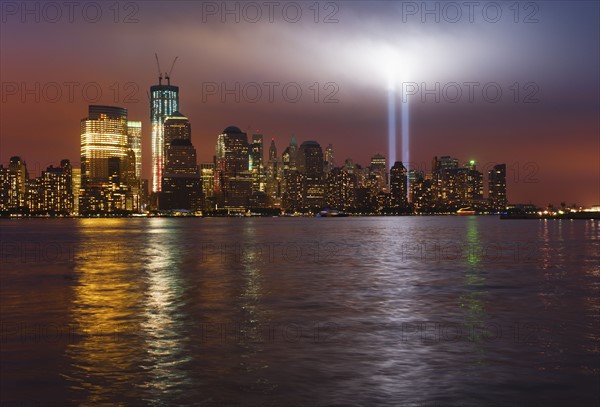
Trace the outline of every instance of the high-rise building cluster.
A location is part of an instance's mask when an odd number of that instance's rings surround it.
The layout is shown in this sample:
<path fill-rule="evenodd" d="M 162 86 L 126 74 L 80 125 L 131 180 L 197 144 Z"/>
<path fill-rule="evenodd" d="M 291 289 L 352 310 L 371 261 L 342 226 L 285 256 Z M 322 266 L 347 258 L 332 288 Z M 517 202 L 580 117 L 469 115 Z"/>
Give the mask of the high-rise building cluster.
<path fill-rule="evenodd" d="M 329 144 L 324 150 L 317 141 L 307 140 L 299 145 L 294 134 L 280 156 L 273 138 L 266 151 L 264 135 L 257 133 L 250 136 L 235 126 L 226 127 L 217 138 L 212 162 L 198 163 L 196 150 L 192 143 L 191 122 L 179 111 L 179 88 L 170 84 L 170 77 L 166 76 L 167 84 L 163 84 L 161 74 L 158 85 L 150 87 L 150 109 L 152 165 L 150 182 L 142 179 L 142 122 L 129 120 L 127 110 L 121 107 L 90 105 L 87 117 L 80 121 L 81 167 L 72 166 L 69 160 L 62 160 L 59 166 L 49 166 L 39 177 L 30 179 L 25 162 L 19 157 L 12 157 L 7 167 L 0 165 L 0 212 L 43 215 L 109 216 L 151 212 L 164 214 L 187 212 L 221 215 L 252 212 L 265 213 L 312 213 L 327 209 L 364 214 L 451 213 L 463 208 L 480 212 L 497 212 L 506 209 L 506 166 L 500 163 L 488 171 L 489 195 L 484 199 L 483 186 L 484 174 L 478 170 L 474 160 L 459 166 L 459 160 L 448 156 L 434 157 L 430 172 L 406 168 L 402 162 L 388 163 L 385 156 L 376 153 L 365 168 L 349 159 L 336 163 L 333 144 Z"/>

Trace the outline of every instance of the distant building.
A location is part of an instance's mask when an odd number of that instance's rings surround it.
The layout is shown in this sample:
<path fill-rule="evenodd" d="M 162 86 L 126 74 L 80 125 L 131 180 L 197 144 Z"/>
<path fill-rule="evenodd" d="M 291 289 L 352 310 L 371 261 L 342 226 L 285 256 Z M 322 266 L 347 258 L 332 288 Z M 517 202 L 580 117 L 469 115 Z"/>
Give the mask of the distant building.
<path fill-rule="evenodd" d="M 27 210 L 27 181 L 29 177 L 26 164 L 19 156 L 12 156 L 9 161 L 8 167 L 4 167 L 0 165 L 0 211 L 17 213 L 18 212 L 23 212 Z"/>
<path fill-rule="evenodd" d="M 165 141 L 164 124 L 165 120 L 179 110 L 179 87 L 171 85 L 168 77 L 166 85 L 162 84 L 162 76 L 160 76 L 158 85 L 151 86 L 150 91 L 150 113 L 152 149 L 152 187 L 151 192 L 155 193 L 161 191 L 164 162 L 165 147 L 166 147 Z"/>
<path fill-rule="evenodd" d="M 127 124 L 128 146 L 129 150 L 133 151 L 134 155 L 134 169 L 135 167 L 134 175 L 137 180 L 141 180 L 142 172 L 142 121 L 128 121 Z"/>
<path fill-rule="evenodd" d="M 46 214 L 54 214 L 71 215 L 74 211 L 74 201 L 72 177 L 72 168 L 68 159 L 62 160 L 59 167 L 49 166 L 31 185 L 29 200 L 31 213 Z"/>
<path fill-rule="evenodd" d="M 260 192 L 264 193 L 266 190 L 266 177 L 264 165 L 263 138 L 263 134 L 254 134 L 252 137 L 252 142 L 250 146 L 249 167 L 252 174 L 252 188 L 253 194 Z"/>
<path fill-rule="evenodd" d="M 81 192 L 79 206 L 79 212 L 83 215 L 116 213 L 137 210 L 138 190 L 132 177 L 135 177 L 135 153 L 130 144 L 130 134 L 135 137 L 128 127 L 127 110 L 119 107 L 90 105 L 88 117 L 81 120 Z"/>
<path fill-rule="evenodd" d="M 488 193 L 490 204 L 493 210 L 500 211 L 505 210 L 507 205 L 506 180 L 506 164 L 498 164 L 488 171 Z"/>
<path fill-rule="evenodd" d="M 166 148 L 165 161 L 161 190 L 159 197 L 159 210 L 182 210 L 197 211 L 202 209 L 202 182 L 197 165 L 196 151 L 189 137 L 173 139 Z"/>
<path fill-rule="evenodd" d="M 407 191 L 407 170 L 401 161 L 396 161 L 390 170 L 390 190 L 391 206 L 393 210 L 399 210 L 403 211 L 408 208 Z"/>
<path fill-rule="evenodd" d="M 200 163 L 198 167 L 202 181 L 202 188 L 203 194 L 205 198 L 209 198 L 214 196 L 214 179 L 215 163 Z"/>
<path fill-rule="evenodd" d="M 124 163 L 127 157 L 128 147 L 127 110 L 119 107 L 90 105 L 88 117 L 81 120 L 81 163 L 82 181 L 84 185 L 99 182 L 107 182 L 109 178 L 109 159 L 114 158 L 118 159 L 120 164 Z"/>
<path fill-rule="evenodd" d="M 313 210 L 322 209 L 325 203 L 325 183 L 323 165 L 324 167 L 323 152 L 321 146 L 315 141 L 304 141 L 298 150 L 296 163 L 298 172 L 302 175 L 302 208 L 306 210 Z"/>
<path fill-rule="evenodd" d="M 234 126 L 230 126 L 225 129 L 222 134 L 218 136 L 216 148 L 214 189 L 220 206 L 233 211 L 243 211 L 250 206 L 249 199 L 252 193 L 252 174 L 249 167 L 249 146 L 246 133 L 244 133 L 238 128 Z"/>
<path fill-rule="evenodd" d="M 281 205 L 281 187 L 280 166 L 278 160 L 277 151 L 274 140 L 272 138 L 269 150 L 269 157 L 266 172 L 266 191 L 268 204 L 273 208 L 279 208 Z"/>
<path fill-rule="evenodd" d="M 188 118 L 178 111 L 176 111 L 170 115 L 165 118 L 163 127 L 164 135 L 164 144 L 165 152 L 170 145 L 172 141 L 178 139 L 182 139 L 191 140 L 191 126 L 190 122 Z"/>
<path fill-rule="evenodd" d="M 382 192 L 387 191 L 388 182 L 387 177 L 387 162 L 385 156 L 379 154 L 375 154 L 371 159 L 369 170 L 370 176 L 376 180 L 377 184 L 377 192 Z"/>
<path fill-rule="evenodd" d="M 330 144 L 326 147 L 325 152 L 325 156 L 324 171 L 327 175 L 329 173 L 335 168 L 335 164 L 334 153 L 332 144 Z"/>

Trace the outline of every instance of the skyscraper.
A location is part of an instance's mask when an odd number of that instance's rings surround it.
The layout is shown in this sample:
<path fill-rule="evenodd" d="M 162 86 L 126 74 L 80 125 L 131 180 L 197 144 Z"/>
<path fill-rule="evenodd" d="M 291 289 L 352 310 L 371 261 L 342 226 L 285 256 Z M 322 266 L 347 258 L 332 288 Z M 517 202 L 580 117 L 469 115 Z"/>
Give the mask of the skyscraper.
<path fill-rule="evenodd" d="M 297 170 L 303 176 L 302 183 L 302 194 L 303 202 L 302 207 L 309 210 L 322 209 L 325 203 L 324 164 L 322 147 L 315 141 L 304 141 L 298 150 L 297 159 Z"/>
<path fill-rule="evenodd" d="M 396 210 L 404 210 L 408 207 L 407 196 L 407 170 L 401 161 L 396 161 L 390 170 L 390 191 L 392 208 Z"/>
<path fill-rule="evenodd" d="M 25 161 L 17 156 L 10 157 L 9 166 L 5 168 L 0 165 L 0 211 L 22 211 L 27 205 L 27 188 L 26 184 L 28 179 L 28 173 Z"/>
<path fill-rule="evenodd" d="M 488 171 L 488 187 L 490 204 L 494 210 L 499 211 L 506 209 L 507 202 L 506 187 L 506 164 L 498 164 Z"/>
<path fill-rule="evenodd" d="M 327 174 L 331 172 L 335 166 L 334 155 L 333 147 L 330 143 L 326 148 L 325 153 L 325 157 L 324 172 Z"/>
<path fill-rule="evenodd" d="M 179 88 L 170 84 L 170 79 L 167 77 L 167 85 L 162 85 L 162 76 L 160 76 L 158 85 L 151 86 L 150 91 L 150 117 L 152 129 L 151 131 L 152 141 L 152 192 L 161 192 L 161 186 L 164 163 L 165 146 L 164 133 L 164 122 L 167 117 L 171 116 L 179 110 Z"/>
<path fill-rule="evenodd" d="M 281 202 L 280 171 L 277 154 L 277 150 L 275 145 L 275 141 L 272 139 L 269 149 L 269 157 L 267 167 L 266 192 L 268 201 L 271 207 L 278 208 L 281 206 Z"/>
<path fill-rule="evenodd" d="M 72 188 L 72 168 L 68 159 L 62 160 L 59 167 L 49 166 L 41 175 L 37 180 L 38 189 L 36 196 L 31 198 L 31 208 L 40 213 L 51 213 L 67 215 L 73 214 L 74 206 Z"/>
<path fill-rule="evenodd" d="M 195 211 L 202 209 L 202 182 L 197 164 L 196 150 L 191 141 L 191 126 L 187 117 L 177 111 L 164 119 L 164 133 L 165 151 L 163 173 L 161 183 L 161 191 L 159 195 L 159 209 L 164 210 L 172 210 L 179 209 Z"/>
<path fill-rule="evenodd" d="M 127 157 L 128 151 L 128 141 L 127 110 L 119 107 L 90 105 L 89 108 L 88 117 L 81 120 L 81 173 L 83 186 L 92 183 L 107 182 L 109 178 L 109 159 L 114 158 L 118 159 L 119 165 L 123 165 Z"/>
<path fill-rule="evenodd" d="M 202 209 L 202 182 L 197 164 L 196 150 L 192 144 L 190 138 L 177 138 L 172 140 L 166 149 L 165 156 L 165 162 L 162 182 L 162 186 L 159 199 L 159 208 L 162 210 L 170 210 L 179 209 L 195 211 Z"/>
<path fill-rule="evenodd" d="M 135 176 L 135 169 L 132 164 L 135 160 L 135 151 L 130 148 L 127 115 L 127 110 L 123 108 L 110 106 L 89 106 L 88 117 L 81 120 L 81 190 L 79 212 L 84 215 L 133 211 L 139 209 L 138 189 L 134 180 L 130 179 Z"/>
<path fill-rule="evenodd" d="M 188 118 L 178 111 L 176 111 L 171 115 L 165 118 L 164 123 L 164 145 L 166 150 L 173 140 L 178 139 L 184 139 L 191 140 L 191 126 L 190 122 Z"/>
<path fill-rule="evenodd" d="M 218 136 L 216 147 L 215 170 L 215 194 L 217 195 L 220 205 L 231 210 L 242 210 L 248 207 L 249 203 L 249 199 L 252 193 L 252 176 L 249 167 L 249 146 L 246 133 L 244 133 L 238 128 L 234 126 L 230 126 L 223 130 L 222 134 Z"/>
<path fill-rule="evenodd" d="M 264 160 L 263 143 L 263 134 L 253 134 L 252 138 L 252 142 L 250 146 L 250 151 L 249 164 L 252 175 L 252 187 L 253 193 L 261 192 L 265 192 L 266 188 L 265 172 L 263 160 Z"/>
<path fill-rule="evenodd" d="M 385 156 L 380 154 L 376 154 L 371 158 L 370 167 L 369 165 L 370 175 L 376 179 L 378 192 L 387 190 L 387 165 Z"/>
<path fill-rule="evenodd" d="M 127 125 L 128 143 L 128 149 L 132 150 L 134 154 L 135 162 L 134 166 L 135 170 L 135 177 L 137 180 L 141 180 L 142 172 L 142 121 L 128 121 Z"/>

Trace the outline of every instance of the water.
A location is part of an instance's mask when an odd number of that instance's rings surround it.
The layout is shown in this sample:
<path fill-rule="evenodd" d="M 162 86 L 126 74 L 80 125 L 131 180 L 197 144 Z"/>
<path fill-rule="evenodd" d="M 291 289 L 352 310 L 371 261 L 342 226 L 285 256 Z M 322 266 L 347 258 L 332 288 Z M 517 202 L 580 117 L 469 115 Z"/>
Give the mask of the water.
<path fill-rule="evenodd" d="M 301 406 L 532 406 L 599 405 L 600 344 L 600 225 L 597 221 L 539 220 L 501 221 L 492 217 L 366 217 L 362 218 L 50 219 L 1 221 L 1 406 L 98 405 Z"/>

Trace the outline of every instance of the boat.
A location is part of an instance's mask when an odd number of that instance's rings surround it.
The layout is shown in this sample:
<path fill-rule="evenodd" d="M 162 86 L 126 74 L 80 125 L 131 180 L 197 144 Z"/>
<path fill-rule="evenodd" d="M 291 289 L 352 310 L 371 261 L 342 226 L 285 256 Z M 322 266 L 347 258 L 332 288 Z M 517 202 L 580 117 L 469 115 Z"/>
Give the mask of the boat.
<path fill-rule="evenodd" d="M 346 217 L 350 216 L 347 213 L 333 209 L 326 209 L 317 213 L 316 217 Z"/>
<path fill-rule="evenodd" d="M 471 208 L 467 207 L 459 209 L 456 213 L 458 215 L 467 216 L 471 216 L 476 214 L 476 211 Z"/>

